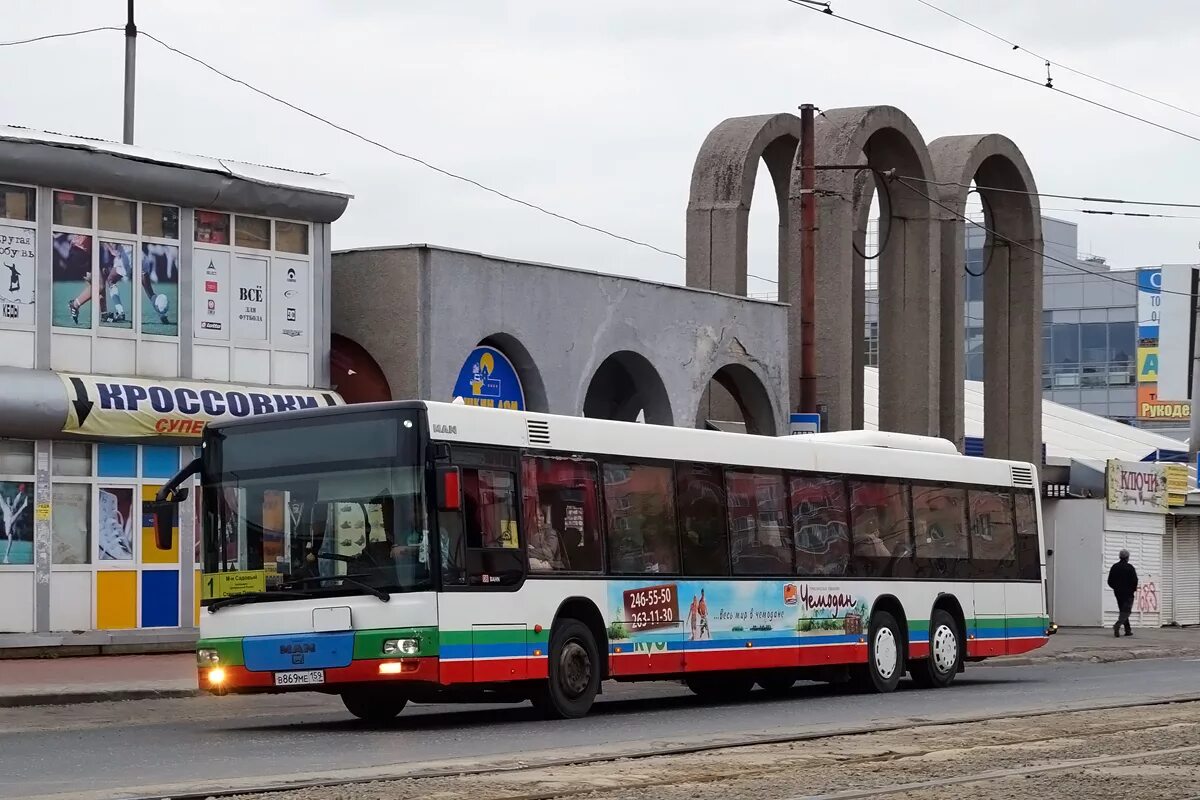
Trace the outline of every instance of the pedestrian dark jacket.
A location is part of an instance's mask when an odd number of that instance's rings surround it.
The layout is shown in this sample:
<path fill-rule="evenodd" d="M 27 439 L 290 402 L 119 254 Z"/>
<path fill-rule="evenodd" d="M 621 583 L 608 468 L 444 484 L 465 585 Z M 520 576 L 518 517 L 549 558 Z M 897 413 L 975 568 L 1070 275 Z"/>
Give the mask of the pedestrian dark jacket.
<path fill-rule="evenodd" d="M 1138 579 L 1136 571 L 1132 564 L 1127 561 L 1120 561 L 1112 565 L 1108 578 L 1108 585 L 1113 591 L 1116 598 L 1132 598 L 1138 586 Z"/>

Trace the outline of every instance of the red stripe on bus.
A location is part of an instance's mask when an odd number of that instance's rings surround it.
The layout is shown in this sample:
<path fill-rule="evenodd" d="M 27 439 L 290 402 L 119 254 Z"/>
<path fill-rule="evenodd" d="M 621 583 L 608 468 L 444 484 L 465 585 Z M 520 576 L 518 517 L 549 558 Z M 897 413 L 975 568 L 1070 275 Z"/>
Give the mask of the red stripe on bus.
<path fill-rule="evenodd" d="M 927 658 L 930 653 L 930 646 L 928 641 L 912 641 L 909 647 L 909 658 L 918 659 Z"/>

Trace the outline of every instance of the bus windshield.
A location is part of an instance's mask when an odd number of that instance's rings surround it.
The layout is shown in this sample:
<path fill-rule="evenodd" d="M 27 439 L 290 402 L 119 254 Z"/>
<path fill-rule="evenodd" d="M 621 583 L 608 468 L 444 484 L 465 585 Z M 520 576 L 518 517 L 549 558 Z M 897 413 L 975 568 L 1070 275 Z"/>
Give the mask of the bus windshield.
<path fill-rule="evenodd" d="M 212 600 L 250 593 L 263 593 L 265 599 L 340 593 L 410 592 L 432 588 L 425 490 L 417 412 L 355 413 L 291 422 L 280 421 L 212 430 L 206 437 L 201 468 L 202 498 L 201 502 L 203 599 Z"/>

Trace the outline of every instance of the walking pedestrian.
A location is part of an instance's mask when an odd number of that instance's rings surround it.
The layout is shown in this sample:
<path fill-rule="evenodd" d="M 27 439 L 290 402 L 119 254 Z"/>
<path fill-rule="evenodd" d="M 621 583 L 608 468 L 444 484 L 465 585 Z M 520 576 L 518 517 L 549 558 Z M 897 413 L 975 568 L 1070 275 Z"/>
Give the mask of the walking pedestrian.
<path fill-rule="evenodd" d="M 1108 579 L 1108 586 L 1112 589 L 1118 605 L 1119 617 L 1113 629 L 1115 637 L 1119 637 L 1122 625 L 1126 636 L 1133 636 L 1130 621 L 1135 594 L 1138 587 L 1138 579 L 1136 570 L 1133 565 L 1129 563 L 1130 554 L 1128 550 L 1122 549 L 1119 554 L 1119 561 L 1110 568 Z"/>

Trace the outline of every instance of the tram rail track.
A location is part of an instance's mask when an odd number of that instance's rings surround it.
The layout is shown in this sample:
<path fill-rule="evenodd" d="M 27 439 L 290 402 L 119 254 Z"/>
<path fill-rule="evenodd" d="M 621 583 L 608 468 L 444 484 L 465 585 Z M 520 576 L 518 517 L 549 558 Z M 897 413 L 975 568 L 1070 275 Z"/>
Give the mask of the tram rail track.
<path fill-rule="evenodd" d="M 1026 720 L 1056 715 L 1160 707 L 1200 702 L 1200 694 L 1192 693 L 1159 699 L 1080 704 L 994 716 L 975 714 L 935 719 L 913 718 L 882 724 L 849 726 L 782 735 L 751 735 L 721 738 L 693 744 L 676 745 L 653 742 L 626 743 L 618 747 L 591 754 L 556 756 L 553 752 L 432 768 L 409 765 L 354 771 L 355 775 L 327 773 L 284 779 L 277 776 L 259 782 L 144 787 L 71 795 L 86 800 L 201 800 L 345 787 L 392 781 L 414 781 L 533 774 L 540 770 L 580 767 L 618 761 L 632 762 L 762 746 L 790 744 L 928 728 L 1010 720 Z M 1121 757 L 1107 756 L 1016 768 L 953 778 L 951 784 L 968 784 L 1003 777 L 1051 773 L 1100 763 L 1199 751 L 1200 744 L 1182 748 L 1146 751 Z M 791 800 L 852 800 L 887 796 L 948 784 L 946 780 L 926 783 L 898 783 L 891 786 L 848 790 L 842 793 L 798 795 Z M 605 792 L 604 787 L 590 787 L 505 795 L 506 800 L 550 800 Z M 862 766 L 933 754 L 934 750 L 865 756 L 844 761 L 847 766 Z M 1150 731 L 1164 726 L 1153 723 L 1117 725 L 1113 731 L 1131 733 Z M 779 771 L 766 769 L 741 772 L 739 778 L 766 777 Z M 1069 738 L 1057 734 L 1022 740 L 1023 745 Z M 636 788 L 664 787 L 679 781 L 638 781 Z M 718 777 L 696 779 L 696 783 L 710 783 L 723 779 Z M 42 795 L 35 800 L 50 800 L 54 795 Z"/>

